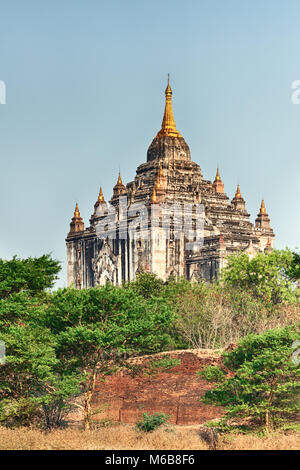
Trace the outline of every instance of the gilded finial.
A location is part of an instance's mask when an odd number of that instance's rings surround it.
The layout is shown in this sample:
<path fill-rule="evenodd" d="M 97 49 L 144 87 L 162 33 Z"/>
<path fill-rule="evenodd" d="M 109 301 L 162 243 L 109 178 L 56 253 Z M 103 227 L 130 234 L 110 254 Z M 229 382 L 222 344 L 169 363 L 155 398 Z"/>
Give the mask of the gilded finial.
<path fill-rule="evenodd" d="M 102 191 L 102 187 L 100 187 L 100 191 L 99 193 L 98 200 L 100 203 L 105 202 L 104 199 L 103 193 Z"/>
<path fill-rule="evenodd" d="M 170 75 L 168 72 L 168 81 L 167 86 L 165 92 L 166 95 L 171 95 L 172 97 L 172 90 L 170 86 Z"/>
<path fill-rule="evenodd" d="M 219 172 L 219 168 L 217 168 L 217 174 L 216 172 L 215 182 L 220 181 L 221 181 L 221 178 Z"/>
<path fill-rule="evenodd" d="M 155 188 L 158 189 L 161 187 L 160 178 L 159 174 L 158 174 L 156 179 Z"/>
<path fill-rule="evenodd" d="M 74 214 L 75 219 L 76 218 L 80 218 L 80 212 L 78 207 L 78 203 L 76 203 Z"/>
<path fill-rule="evenodd" d="M 159 168 L 159 172 L 158 173 L 159 177 L 162 177 L 163 175 L 162 164 L 160 161 Z"/>
<path fill-rule="evenodd" d="M 83 231 L 84 229 L 84 223 L 80 215 L 80 212 L 78 207 L 78 203 L 76 203 L 74 214 L 74 215 L 70 224 L 70 230 L 69 234 L 74 234 L 72 233 Z"/>
<path fill-rule="evenodd" d="M 235 196 L 235 198 L 242 198 L 239 185 L 238 183 L 237 190 Z"/>
<path fill-rule="evenodd" d="M 77 202 L 76 201 L 75 212 L 74 210 L 74 215 L 70 224 L 70 231 L 69 233 L 70 235 L 76 232 L 82 232 L 84 229 L 84 223 L 81 217 L 80 218 L 80 214 Z"/>
<path fill-rule="evenodd" d="M 172 90 L 170 86 L 170 82 L 169 73 L 168 76 L 168 83 L 165 92 L 165 96 L 166 98 L 164 115 L 161 129 L 158 133 L 156 137 L 168 136 L 177 137 L 182 137 L 180 133 L 177 131 L 172 107 Z"/>
<path fill-rule="evenodd" d="M 151 204 L 153 204 L 157 203 L 157 198 L 156 189 L 154 186 L 151 198 Z"/>
<path fill-rule="evenodd" d="M 118 178 L 117 182 L 113 189 L 113 198 L 120 196 L 122 194 L 126 193 L 126 189 L 123 183 L 121 177 L 120 172 L 119 170 Z"/>
<path fill-rule="evenodd" d="M 212 186 L 213 191 L 219 193 L 224 193 L 224 185 L 221 179 L 219 171 L 219 168 L 217 168 L 217 171 L 215 179 Z"/>
<path fill-rule="evenodd" d="M 120 173 L 120 171 L 119 171 L 117 183 L 117 185 L 123 185 Z"/>
<path fill-rule="evenodd" d="M 261 205 L 260 210 L 260 214 L 266 214 L 266 210 L 264 202 L 264 201 L 263 199 Z"/>

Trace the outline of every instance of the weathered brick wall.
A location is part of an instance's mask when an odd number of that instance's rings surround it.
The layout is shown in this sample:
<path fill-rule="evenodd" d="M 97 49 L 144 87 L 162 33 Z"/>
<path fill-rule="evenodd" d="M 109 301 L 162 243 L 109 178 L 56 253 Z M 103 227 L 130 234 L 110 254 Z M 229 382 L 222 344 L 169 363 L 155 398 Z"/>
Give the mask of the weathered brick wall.
<path fill-rule="evenodd" d="M 200 399 L 212 386 L 196 375 L 197 371 L 208 365 L 216 365 L 220 363 L 219 356 L 212 351 L 206 350 L 196 351 L 172 351 L 171 357 L 182 360 L 180 364 L 167 371 L 149 375 L 142 372 L 134 376 L 126 372 L 120 372 L 110 377 L 106 377 L 104 382 L 98 381 L 94 395 L 92 405 L 95 410 L 106 404 L 105 410 L 94 415 L 93 420 L 109 419 L 129 423 L 135 423 L 145 411 L 149 414 L 161 412 L 171 415 L 169 419 L 170 423 L 182 425 L 198 424 L 222 416 L 222 409 L 211 405 L 204 405 Z M 146 357 L 140 360 L 140 364 L 144 364 L 148 361 Z M 159 359 L 162 355 L 154 355 L 155 360 Z"/>

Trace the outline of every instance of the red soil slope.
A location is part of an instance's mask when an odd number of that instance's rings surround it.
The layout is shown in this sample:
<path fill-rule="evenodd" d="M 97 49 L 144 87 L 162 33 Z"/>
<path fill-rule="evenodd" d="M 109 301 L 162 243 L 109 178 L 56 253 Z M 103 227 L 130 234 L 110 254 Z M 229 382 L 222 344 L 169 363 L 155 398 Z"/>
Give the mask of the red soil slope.
<path fill-rule="evenodd" d="M 181 364 L 173 367 L 169 370 L 148 375 L 143 370 L 136 375 L 123 371 L 106 378 L 104 382 L 98 381 L 94 395 L 92 405 L 95 411 L 106 404 L 106 408 L 101 412 L 94 415 L 92 419 L 97 420 L 107 419 L 129 423 L 135 423 L 141 417 L 144 412 L 151 414 L 158 412 L 170 415 L 169 422 L 175 424 L 184 425 L 198 424 L 222 416 L 222 409 L 211 405 L 203 404 L 200 399 L 208 390 L 212 388 L 210 384 L 197 376 L 196 372 L 208 365 L 220 365 L 220 357 L 214 350 L 190 350 L 188 351 L 178 351 L 167 353 L 168 357 L 181 360 Z M 166 353 L 150 356 L 150 360 L 157 360 L 166 357 Z M 138 365 L 145 365 L 149 360 L 149 356 L 138 359 Z"/>

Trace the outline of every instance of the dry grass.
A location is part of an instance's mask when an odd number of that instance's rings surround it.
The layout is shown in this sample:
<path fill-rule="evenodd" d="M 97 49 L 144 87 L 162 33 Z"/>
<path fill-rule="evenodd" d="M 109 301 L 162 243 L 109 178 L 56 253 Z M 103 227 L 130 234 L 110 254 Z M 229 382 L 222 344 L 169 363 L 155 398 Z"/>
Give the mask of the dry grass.
<path fill-rule="evenodd" d="M 196 426 L 190 427 L 171 426 L 157 430 L 151 433 L 138 433 L 132 425 L 119 424 L 117 425 L 90 431 L 68 428 L 64 430 L 57 430 L 46 433 L 37 430 L 24 428 L 12 430 L 0 427 L 0 450 L 117 450 L 206 450 L 207 446 L 198 435 Z M 300 432 L 287 435 L 281 434 L 261 438 L 254 435 L 228 435 L 222 438 L 220 449 L 241 450 L 245 449 L 254 450 L 282 450 L 287 449 L 296 450 L 300 449 Z"/>
<path fill-rule="evenodd" d="M 300 450 L 300 433 L 294 434 L 285 435 L 283 434 L 279 434 L 268 437 L 260 437 L 253 435 L 237 435 L 230 443 L 231 439 L 225 439 L 227 443 L 224 448 L 227 450 Z"/>

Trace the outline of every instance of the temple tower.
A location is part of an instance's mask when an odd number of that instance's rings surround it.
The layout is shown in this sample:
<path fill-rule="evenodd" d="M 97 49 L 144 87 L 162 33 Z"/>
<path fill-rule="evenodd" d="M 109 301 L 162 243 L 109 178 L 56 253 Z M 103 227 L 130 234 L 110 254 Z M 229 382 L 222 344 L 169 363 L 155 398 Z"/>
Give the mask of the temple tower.
<path fill-rule="evenodd" d="M 66 241 L 67 247 L 68 284 L 80 288 L 102 285 L 108 282 L 118 285 L 134 279 L 141 272 L 152 272 L 158 275 L 161 279 L 166 280 L 171 276 L 198 280 L 205 279 L 209 281 L 215 279 L 226 264 L 227 255 L 242 251 L 252 256 L 259 252 L 271 251 L 274 241 L 274 233 L 270 226 L 270 221 L 263 200 L 255 224 L 251 223 L 239 185 L 232 200 L 226 195 L 218 167 L 213 183 L 203 178 L 200 166 L 192 160 L 189 147 L 181 133 L 176 128 L 172 103 L 173 94 L 168 75 L 162 125 L 149 146 L 146 160 L 137 167 L 134 179 L 126 184 L 123 183 L 120 172 L 109 203 L 106 203 L 101 187 L 90 221 L 90 226 L 85 229 L 77 204 Z M 201 242 L 190 247 L 186 234 L 180 224 L 183 219 L 183 209 L 188 216 L 192 231 L 199 220 L 203 222 Z M 109 226 L 104 237 L 99 237 L 99 226 Z M 108 213 L 112 214 L 110 221 L 116 223 L 112 229 L 107 221 Z M 146 214 L 146 223 L 142 223 L 141 213 Z"/>

